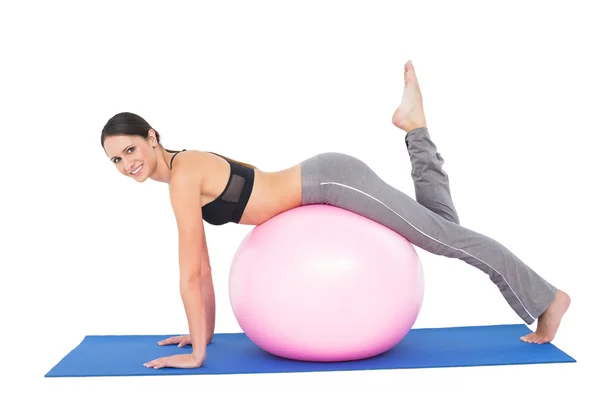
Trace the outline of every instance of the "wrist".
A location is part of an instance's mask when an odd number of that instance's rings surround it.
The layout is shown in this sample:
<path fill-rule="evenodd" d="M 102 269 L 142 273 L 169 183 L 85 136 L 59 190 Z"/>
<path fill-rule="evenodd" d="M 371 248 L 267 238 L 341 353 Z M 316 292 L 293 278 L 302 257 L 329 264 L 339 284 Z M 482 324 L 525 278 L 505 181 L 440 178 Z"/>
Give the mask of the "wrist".
<path fill-rule="evenodd" d="M 194 351 L 193 350 L 192 355 L 197 365 L 200 366 L 203 364 L 206 358 L 206 352 L 204 351 Z"/>

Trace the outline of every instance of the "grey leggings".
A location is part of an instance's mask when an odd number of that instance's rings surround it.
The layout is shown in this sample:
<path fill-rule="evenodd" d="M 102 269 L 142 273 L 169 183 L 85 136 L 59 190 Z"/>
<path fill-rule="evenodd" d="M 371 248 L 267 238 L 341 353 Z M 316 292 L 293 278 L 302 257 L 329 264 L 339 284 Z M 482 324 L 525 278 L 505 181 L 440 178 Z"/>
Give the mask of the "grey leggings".
<path fill-rule="evenodd" d="M 411 174 L 415 185 L 416 200 L 386 183 L 368 165 L 356 158 L 342 153 L 322 153 L 302 162 L 302 205 L 327 204 L 349 210 L 375 221 L 397 232 L 414 245 L 434 254 L 462 260 L 486 273 L 515 312 L 528 324 L 533 323 L 555 298 L 556 289 L 541 277 L 503 245 L 491 238 L 461 226 L 451 198 L 448 176 L 442 168 L 444 161 L 431 139 L 427 128 L 417 128 L 406 134 L 406 144 L 412 165 Z"/>

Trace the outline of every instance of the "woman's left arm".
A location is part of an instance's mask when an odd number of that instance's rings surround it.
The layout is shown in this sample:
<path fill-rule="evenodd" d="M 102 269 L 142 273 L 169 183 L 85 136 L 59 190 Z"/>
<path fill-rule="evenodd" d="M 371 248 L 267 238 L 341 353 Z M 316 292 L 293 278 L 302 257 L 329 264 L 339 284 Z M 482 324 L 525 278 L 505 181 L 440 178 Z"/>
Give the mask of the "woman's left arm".
<path fill-rule="evenodd" d="M 180 277 L 179 281 L 180 291 L 187 318 L 194 359 L 199 366 L 203 363 L 206 353 L 207 340 L 209 336 L 207 316 L 209 317 L 207 307 L 211 306 L 210 296 L 212 291 L 211 269 L 202 217 L 201 196 L 201 183 L 199 177 L 194 174 L 180 174 L 172 176 L 170 184 L 170 197 L 178 228 Z"/>
<path fill-rule="evenodd" d="M 205 307 L 206 313 L 206 329 L 207 335 L 206 342 L 207 344 L 211 342 L 214 336 L 216 307 L 215 302 L 214 286 L 211 272 L 210 274 L 210 267 L 207 274 L 202 273 L 202 291 L 204 298 Z"/>
<path fill-rule="evenodd" d="M 145 364 L 146 367 L 153 368 L 173 367 L 178 368 L 197 368 L 203 364 L 206 356 L 206 348 L 209 335 L 207 328 L 210 325 L 207 320 L 209 313 L 206 306 L 211 307 L 212 280 L 210 270 L 210 265 L 202 217 L 201 196 L 201 179 L 193 174 L 182 173 L 171 176 L 170 189 L 170 197 L 177 224 L 179 241 L 179 258 L 180 272 L 179 287 L 187 318 L 192 348 L 192 354 L 179 354 L 154 360 Z"/>

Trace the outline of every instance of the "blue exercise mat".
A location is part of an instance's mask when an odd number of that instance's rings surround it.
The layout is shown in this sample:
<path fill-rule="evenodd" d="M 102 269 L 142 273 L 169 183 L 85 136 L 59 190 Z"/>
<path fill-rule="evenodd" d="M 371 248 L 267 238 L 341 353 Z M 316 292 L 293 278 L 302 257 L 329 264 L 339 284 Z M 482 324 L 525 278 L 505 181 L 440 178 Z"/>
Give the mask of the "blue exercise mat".
<path fill-rule="evenodd" d="M 384 354 L 359 361 L 326 363 L 294 361 L 271 355 L 256 346 L 242 333 L 216 334 L 212 342 L 207 347 L 207 359 L 202 367 L 194 369 L 182 369 L 168 368 L 155 370 L 144 367 L 144 363 L 160 357 L 190 352 L 192 347 L 158 346 L 157 342 L 173 335 L 86 336 L 83 341 L 44 376 L 48 377 L 164 375 L 270 373 L 328 371 L 422 368 L 576 362 L 573 358 L 552 344 L 537 345 L 520 342 L 519 337 L 532 332 L 525 324 L 507 325 L 412 329 L 399 344 Z"/>

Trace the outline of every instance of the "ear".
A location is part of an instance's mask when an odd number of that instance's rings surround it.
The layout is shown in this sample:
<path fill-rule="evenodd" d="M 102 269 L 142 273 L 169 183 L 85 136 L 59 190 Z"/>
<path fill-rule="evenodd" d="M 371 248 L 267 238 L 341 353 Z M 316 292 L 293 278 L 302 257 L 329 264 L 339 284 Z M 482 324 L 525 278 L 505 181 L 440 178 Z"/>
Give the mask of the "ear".
<path fill-rule="evenodd" d="M 152 147 L 156 147 L 158 145 L 158 141 L 156 138 L 156 134 L 155 130 L 151 128 L 151 129 L 148 130 L 148 139 Z"/>

